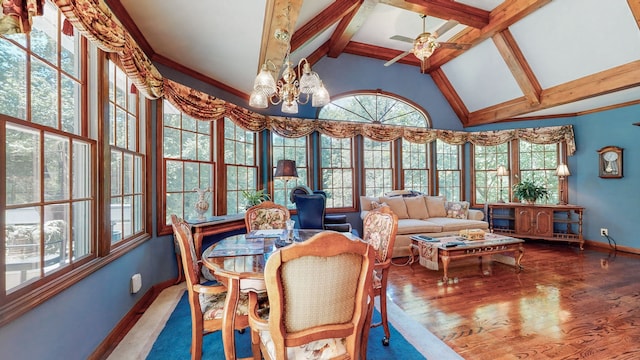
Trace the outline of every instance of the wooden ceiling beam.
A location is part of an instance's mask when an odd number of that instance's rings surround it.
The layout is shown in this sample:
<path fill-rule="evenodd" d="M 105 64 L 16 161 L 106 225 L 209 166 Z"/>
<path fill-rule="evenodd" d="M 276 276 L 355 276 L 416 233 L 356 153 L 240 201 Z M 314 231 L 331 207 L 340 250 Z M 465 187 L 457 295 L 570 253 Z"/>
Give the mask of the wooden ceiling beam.
<path fill-rule="evenodd" d="M 552 1 L 550 0 L 506 0 L 505 2 L 494 9 L 490 14 L 490 20 L 489 24 L 481 29 L 473 28 L 468 28 L 448 41 L 452 42 L 470 44 L 474 45 L 479 43 L 506 29 L 513 24 Z M 430 68 L 428 72 L 441 66 L 451 60 L 464 53 L 464 50 L 446 49 L 439 49 L 434 52 L 430 59 Z"/>
<path fill-rule="evenodd" d="M 265 12 L 265 18 L 263 30 L 261 51 L 258 66 L 258 71 L 260 70 L 260 66 L 268 60 L 272 62 L 278 72 L 287 53 L 289 42 L 276 39 L 275 35 L 277 30 L 286 30 L 291 37 L 295 29 L 295 24 L 299 15 L 303 0 L 267 0 Z"/>
<path fill-rule="evenodd" d="M 355 55 L 383 60 L 388 60 L 395 57 L 403 51 L 370 45 L 358 42 L 350 41 L 344 49 L 343 52 Z M 420 67 L 420 61 L 414 56 L 408 55 L 396 62 Z"/>
<path fill-rule="evenodd" d="M 355 34 L 363 25 L 378 3 L 378 0 L 364 0 L 359 6 L 341 20 L 331 37 L 330 42 L 330 48 L 328 54 L 329 57 L 335 58 L 339 56 Z"/>
<path fill-rule="evenodd" d="M 639 28 L 640 28 L 640 0 L 627 0 L 627 2 Z"/>
<path fill-rule="evenodd" d="M 490 14 L 488 11 L 484 10 L 460 3 L 448 0 L 380 0 L 380 3 L 427 15 L 446 20 L 455 20 L 462 24 L 477 28 L 481 28 L 489 24 Z"/>
<path fill-rule="evenodd" d="M 542 89 L 539 83 L 516 42 L 509 30 L 506 29 L 501 32 L 496 33 L 492 38 L 497 48 L 507 65 L 523 93 L 530 103 L 535 105 L 540 104 L 540 96 Z"/>
<path fill-rule="evenodd" d="M 464 103 L 455 90 L 455 89 L 441 69 L 437 69 L 430 74 L 434 82 L 448 102 L 464 126 L 467 126 L 469 119 L 469 112 Z"/>
<path fill-rule="evenodd" d="M 362 3 L 362 0 L 337 0 L 327 7 L 323 11 L 301 27 L 293 34 L 291 41 L 291 51 L 294 51 L 313 39 L 336 22 L 352 13 L 359 8 Z"/>
<path fill-rule="evenodd" d="M 542 91 L 540 105 L 531 105 L 525 97 L 516 99 L 484 109 L 469 113 L 469 126 L 491 123 L 529 113 L 590 98 L 618 91 L 640 86 L 640 59 L 620 66 L 562 84 Z"/>

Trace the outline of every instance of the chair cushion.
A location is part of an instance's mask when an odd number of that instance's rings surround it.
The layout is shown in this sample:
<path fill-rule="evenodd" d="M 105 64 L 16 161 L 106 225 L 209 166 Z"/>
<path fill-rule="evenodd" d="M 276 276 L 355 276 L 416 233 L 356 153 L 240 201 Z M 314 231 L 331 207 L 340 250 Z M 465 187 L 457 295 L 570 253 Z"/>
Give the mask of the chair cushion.
<path fill-rule="evenodd" d="M 258 230 L 281 229 L 285 229 L 285 224 L 286 216 L 281 210 L 277 209 L 260 209 L 252 213 L 251 213 L 249 221 L 252 229 Z"/>
<path fill-rule="evenodd" d="M 310 342 L 302 346 L 288 347 L 286 349 L 288 359 L 331 359 L 335 357 L 347 354 L 346 345 L 345 347 L 346 338 L 330 338 Z M 267 350 L 271 359 L 276 359 L 275 347 L 269 331 L 260 331 L 260 337 L 261 341 Z"/>
<path fill-rule="evenodd" d="M 221 319 L 223 316 L 223 309 L 227 293 L 226 291 L 218 294 L 206 294 L 200 293 L 199 296 L 201 310 L 203 314 L 203 319 L 206 320 Z M 239 315 L 248 315 L 249 301 L 247 293 L 240 293 L 240 298 L 238 302 L 238 307 L 236 313 Z M 260 293 L 258 297 L 258 312 L 262 318 L 263 316 L 269 312 L 268 303 L 268 299 L 266 293 Z"/>

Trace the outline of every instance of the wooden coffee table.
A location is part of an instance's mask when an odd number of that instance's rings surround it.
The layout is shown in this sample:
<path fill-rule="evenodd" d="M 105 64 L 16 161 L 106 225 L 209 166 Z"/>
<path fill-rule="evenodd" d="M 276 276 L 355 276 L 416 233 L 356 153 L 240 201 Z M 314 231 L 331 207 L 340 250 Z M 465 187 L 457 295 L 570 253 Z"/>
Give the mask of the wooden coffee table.
<path fill-rule="evenodd" d="M 410 247 L 411 257 L 410 263 L 415 262 L 416 252 L 419 257 L 420 264 L 432 270 L 439 270 L 438 262 L 442 263 L 444 272 L 443 281 L 448 282 L 448 267 L 451 261 L 458 259 L 473 257 L 477 257 L 482 261 L 482 257 L 492 256 L 494 260 L 514 266 L 517 272 L 522 269 L 521 260 L 524 255 L 523 240 L 506 236 L 488 233 L 483 240 L 465 240 L 457 236 L 452 236 L 436 238 L 437 242 L 428 242 L 418 237 L 411 237 L 411 243 Z M 448 247 L 448 243 L 459 243 L 459 245 Z"/>

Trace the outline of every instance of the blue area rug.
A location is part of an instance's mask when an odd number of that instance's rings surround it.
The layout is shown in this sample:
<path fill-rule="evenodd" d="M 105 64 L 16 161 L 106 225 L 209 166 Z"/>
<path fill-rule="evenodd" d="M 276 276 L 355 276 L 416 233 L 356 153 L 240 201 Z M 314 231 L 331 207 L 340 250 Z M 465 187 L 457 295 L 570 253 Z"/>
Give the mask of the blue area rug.
<path fill-rule="evenodd" d="M 153 360 L 167 360 L 190 359 L 191 330 L 190 309 L 185 292 L 181 298 L 152 347 L 146 359 Z M 383 346 L 381 340 L 385 334 L 381 326 L 372 329 L 369 337 L 367 358 L 384 360 L 393 359 L 426 359 L 423 355 L 402 336 L 395 328 L 391 325 L 391 341 L 389 346 Z M 225 360 L 222 343 L 221 332 L 217 332 L 204 337 L 203 354 L 203 359 L 219 360 Z M 242 334 L 236 332 L 236 351 L 238 357 L 252 357 L 250 333 L 248 329 Z M 380 315 L 376 309 L 374 313 L 374 322 L 379 321 Z"/>

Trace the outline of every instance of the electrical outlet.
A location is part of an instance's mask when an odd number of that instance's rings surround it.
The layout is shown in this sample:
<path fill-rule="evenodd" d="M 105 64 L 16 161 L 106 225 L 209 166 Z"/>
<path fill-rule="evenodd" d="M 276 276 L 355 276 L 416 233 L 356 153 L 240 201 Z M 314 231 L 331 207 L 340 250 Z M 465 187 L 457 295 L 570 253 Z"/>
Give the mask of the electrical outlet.
<path fill-rule="evenodd" d="M 601 228 L 600 231 L 601 236 L 608 236 L 608 229 L 606 228 Z"/>

